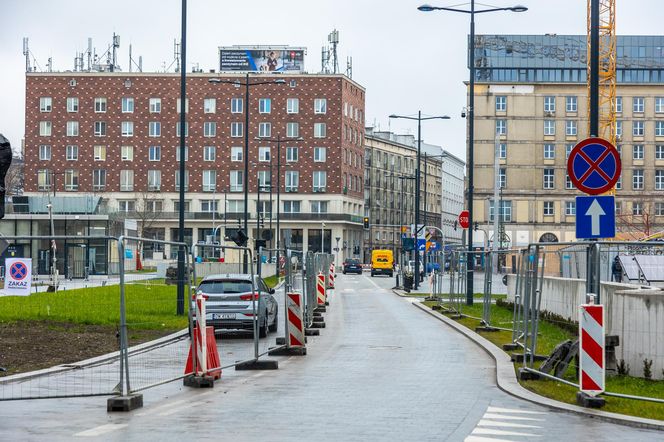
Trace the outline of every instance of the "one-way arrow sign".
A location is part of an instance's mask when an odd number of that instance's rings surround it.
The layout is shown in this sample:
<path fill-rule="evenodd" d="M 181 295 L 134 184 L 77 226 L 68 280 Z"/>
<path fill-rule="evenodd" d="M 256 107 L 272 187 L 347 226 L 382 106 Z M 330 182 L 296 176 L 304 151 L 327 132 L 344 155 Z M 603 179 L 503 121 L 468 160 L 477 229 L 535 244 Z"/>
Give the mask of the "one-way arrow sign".
<path fill-rule="evenodd" d="M 610 238 L 615 237 L 615 204 L 613 196 L 580 196 L 576 198 L 576 239 Z"/>

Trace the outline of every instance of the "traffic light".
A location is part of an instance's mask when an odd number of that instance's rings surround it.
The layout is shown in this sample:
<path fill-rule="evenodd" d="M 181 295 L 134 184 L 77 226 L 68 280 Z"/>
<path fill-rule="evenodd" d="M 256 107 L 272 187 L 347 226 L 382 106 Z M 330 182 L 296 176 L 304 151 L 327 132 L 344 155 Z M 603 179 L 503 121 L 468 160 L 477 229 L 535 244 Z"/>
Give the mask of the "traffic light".
<path fill-rule="evenodd" d="M 369 219 L 368 217 L 364 217 L 363 219 L 363 223 L 364 229 L 368 229 L 370 228 Z"/>
<path fill-rule="evenodd" d="M 239 229 L 231 236 L 231 240 L 238 246 L 242 247 L 246 246 L 248 238 L 244 232 L 243 230 Z"/>
<path fill-rule="evenodd" d="M 478 226 L 479 226 L 478 222 L 475 222 L 474 225 L 474 230 L 476 231 L 478 230 Z"/>
<path fill-rule="evenodd" d="M 457 229 L 458 221 L 456 220 L 454 220 L 453 225 L 454 231 L 458 230 Z"/>

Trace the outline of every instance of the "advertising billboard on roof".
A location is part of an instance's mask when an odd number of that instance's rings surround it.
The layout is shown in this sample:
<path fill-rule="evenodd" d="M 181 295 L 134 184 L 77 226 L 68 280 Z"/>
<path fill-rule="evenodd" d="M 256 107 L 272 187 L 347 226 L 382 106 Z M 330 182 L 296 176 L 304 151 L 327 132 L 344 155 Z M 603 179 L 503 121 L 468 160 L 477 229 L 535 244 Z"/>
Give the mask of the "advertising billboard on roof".
<path fill-rule="evenodd" d="M 220 71 L 278 72 L 287 72 L 298 73 L 304 71 L 304 56 L 306 52 L 304 48 L 294 48 L 283 46 L 278 47 L 274 46 L 262 46 L 248 47 L 233 46 L 231 47 L 219 47 Z"/>

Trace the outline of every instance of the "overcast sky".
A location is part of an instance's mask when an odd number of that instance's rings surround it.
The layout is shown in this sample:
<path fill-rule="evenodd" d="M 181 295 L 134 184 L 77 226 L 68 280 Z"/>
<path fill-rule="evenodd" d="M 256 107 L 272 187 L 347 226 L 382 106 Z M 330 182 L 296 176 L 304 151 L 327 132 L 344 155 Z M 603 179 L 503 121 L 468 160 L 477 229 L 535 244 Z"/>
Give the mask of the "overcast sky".
<path fill-rule="evenodd" d="M 421 13 L 415 8 L 428 0 L 272 0 L 234 1 L 188 0 L 187 62 L 189 71 L 195 63 L 205 70 L 217 68 L 217 47 L 229 45 L 287 45 L 307 47 L 306 67 L 309 72 L 319 72 L 321 46 L 327 43 L 327 34 L 336 27 L 340 34 L 339 52 L 341 69 L 345 70 L 347 56 L 353 57 L 353 79 L 366 88 L 366 123 L 401 133 L 416 133 L 415 123 L 388 120 L 388 114 L 414 115 L 419 110 L 428 115 L 450 115 L 450 121 L 435 120 L 423 124 L 423 141 L 440 145 L 465 159 L 465 120 L 459 117 L 465 102 L 464 80 L 468 79 L 465 48 L 469 25 L 469 15 L 446 12 Z M 25 62 L 22 52 L 22 37 L 29 37 L 31 51 L 42 69 L 46 69 L 47 59 L 52 56 L 54 71 L 73 69 L 75 53 L 85 50 L 89 36 L 98 53 L 106 51 L 114 32 L 121 36 L 119 63 L 123 70 L 128 70 L 128 45 L 132 43 L 134 58 L 143 55 L 143 71 L 161 71 L 173 61 L 173 41 L 180 38 L 181 0 L 0 0 L 0 39 L 1 81 L 0 131 L 17 147 L 24 135 Z M 586 0 L 486 0 L 497 6 L 526 5 L 530 10 L 524 13 L 494 12 L 476 16 L 476 33 L 545 34 L 586 34 Z M 661 35 L 662 0 L 617 0 L 617 34 Z M 442 6 L 459 5 L 458 0 L 432 2 Z"/>

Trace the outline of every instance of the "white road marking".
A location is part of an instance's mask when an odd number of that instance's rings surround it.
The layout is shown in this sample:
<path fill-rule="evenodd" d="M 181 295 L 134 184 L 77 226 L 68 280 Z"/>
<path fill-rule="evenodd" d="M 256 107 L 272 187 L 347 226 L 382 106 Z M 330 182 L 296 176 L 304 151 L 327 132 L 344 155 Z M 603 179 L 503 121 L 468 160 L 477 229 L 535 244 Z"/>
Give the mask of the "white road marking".
<path fill-rule="evenodd" d="M 475 435 L 508 436 L 515 436 L 524 437 L 522 436 L 531 437 L 543 437 L 536 434 L 528 433 L 524 433 L 513 431 L 507 431 L 494 429 L 480 428 L 475 428 L 471 434 Z"/>
<path fill-rule="evenodd" d="M 496 414 L 487 412 L 483 417 L 483 418 L 488 419 L 497 419 L 510 420 L 533 421 L 544 421 L 544 419 L 540 419 L 520 416 L 512 416 L 500 414 Z"/>
<path fill-rule="evenodd" d="M 531 425 L 522 424 L 507 422 L 487 420 L 488 419 L 481 419 L 476 426 L 506 427 L 519 428 L 542 428 L 542 427 Z"/>
<path fill-rule="evenodd" d="M 528 410 L 516 409 L 505 408 L 495 407 L 490 406 L 487 408 L 487 412 L 492 413 L 505 413 L 528 414 L 545 414 L 544 412 L 532 411 Z"/>
<path fill-rule="evenodd" d="M 112 424 L 106 424 L 87 430 L 74 434 L 74 436 L 85 437 L 93 437 L 98 436 L 127 427 L 129 424 L 116 424 L 110 423 Z"/>
<path fill-rule="evenodd" d="M 187 404 L 183 406 L 174 408 L 164 412 L 160 413 L 159 412 L 159 416 L 169 416 L 177 413 L 181 411 L 192 407 L 197 406 L 204 405 L 202 404 L 206 401 L 198 400 L 200 401 L 194 401 Z"/>
<path fill-rule="evenodd" d="M 465 437 L 464 442 L 515 442 L 507 439 L 499 439 L 487 437 L 477 436 L 470 435 L 472 436 Z"/>
<path fill-rule="evenodd" d="M 150 415 L 158 412 L 164 409 L 165 409 L 187 402 L 186 398 L 182 400 L 180 400 L 169 403 L 164 404 L 147 410 L 136 414 L 137 416 L 141 416 Z"/>

